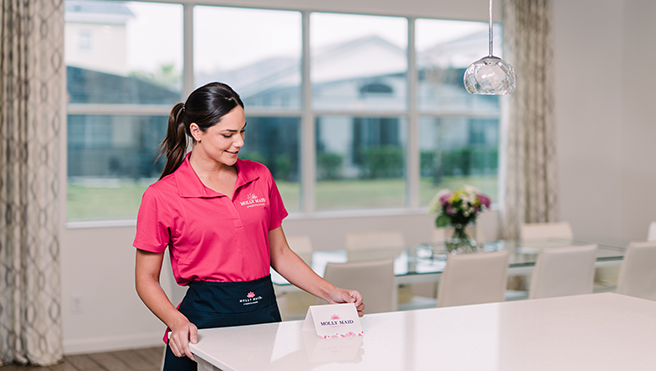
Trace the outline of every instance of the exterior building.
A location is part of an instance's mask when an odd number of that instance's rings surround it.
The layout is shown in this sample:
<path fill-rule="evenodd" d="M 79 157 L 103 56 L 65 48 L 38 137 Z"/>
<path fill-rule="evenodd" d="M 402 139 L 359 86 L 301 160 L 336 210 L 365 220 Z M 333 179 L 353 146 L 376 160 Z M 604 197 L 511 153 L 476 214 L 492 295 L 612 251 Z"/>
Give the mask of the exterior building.
<path fill-rule="evenodd" d="M 128 72 L 127 57 L 127 40 L 126 27 L 128 20 L 134 17 L 132 13 L 124 3 L 112 1 L 97 1 L 67 0 L 65 4 L 66 14 L 65 34 L 66 32 L 65 45 L 66 54 L 65 61 L 67 66 L 73 66 L 98 71 L 111 73 L 125 76 Z"/>

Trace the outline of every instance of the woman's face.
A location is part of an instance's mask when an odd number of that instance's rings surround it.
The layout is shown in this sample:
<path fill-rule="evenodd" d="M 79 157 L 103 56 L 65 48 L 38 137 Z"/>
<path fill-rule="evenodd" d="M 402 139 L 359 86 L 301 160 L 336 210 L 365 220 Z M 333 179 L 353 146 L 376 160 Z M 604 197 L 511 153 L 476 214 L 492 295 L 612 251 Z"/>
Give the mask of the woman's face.
<path fill-rule="evenodd" d="M 244 145 L 245 128 L 246 124 L 244 111 L 242 107 L 238 105 L 227 114 L 223 116 L 219 122 L 205 131 L 201 131 L 195 123 L 192 123 L 190 129 L 195 141 L 193 150 L 198 152 L 202 156 L 228 166 L 232 166 L 236 163 L 239 151 Z"/>

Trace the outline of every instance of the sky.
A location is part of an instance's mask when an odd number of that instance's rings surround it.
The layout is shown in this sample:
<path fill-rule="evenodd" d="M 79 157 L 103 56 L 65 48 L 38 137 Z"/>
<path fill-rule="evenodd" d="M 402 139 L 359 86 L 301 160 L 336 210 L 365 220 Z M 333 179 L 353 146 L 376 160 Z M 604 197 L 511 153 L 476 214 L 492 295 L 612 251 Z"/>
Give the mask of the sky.
<path fill-rule="evenodd" d="M 203 6 L 197 6 L 194 11 L 194 68 L 198 71 L 219 69 L 228 70 L 244 66 L 270 56 L 300 56 L 301 36 L 301 12 Z M 127 5 L 136 17 L 128 22 L 127 30 L 128 50 L 128 64 L 132 70 L 152 71 L 160 65 L 174 63 L 179 70 L 182 65 L 182 6 L 178 4 L 146 3 L 131 2 Z M 316 48 L 375 34 L 401 47 L 407 47 L 407 19 L 400 17 L 370 16 L 323 13 L 312 13 L 310 36 L 312 47 Z M 487 22 L 473 22 L 418 19 L 416 29 L 416 43 L 418 52 L 441 42 L 448 41 L 482 29 L 487 29 Z"/>

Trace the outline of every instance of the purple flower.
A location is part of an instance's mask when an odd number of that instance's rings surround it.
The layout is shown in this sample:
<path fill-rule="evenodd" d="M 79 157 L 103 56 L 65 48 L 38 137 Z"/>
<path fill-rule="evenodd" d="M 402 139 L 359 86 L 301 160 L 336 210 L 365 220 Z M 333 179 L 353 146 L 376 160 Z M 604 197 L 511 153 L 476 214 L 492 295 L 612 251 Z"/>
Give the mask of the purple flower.
<path fill-rule="evenodd" d="M 443 195 L 439 198 L 441 206 L 443 206 L 443 207 L 447 205 L 451 196 L 450 192 L 449 194 L 445 194 Z"/>
<path fill-rule="evenodd" d="M 487 208 L 489 208 L 491 203 L 490 199 L 486 196 L 482 194 L 477 194 L 477 196 L 481 203 L 483 205 Z"/>

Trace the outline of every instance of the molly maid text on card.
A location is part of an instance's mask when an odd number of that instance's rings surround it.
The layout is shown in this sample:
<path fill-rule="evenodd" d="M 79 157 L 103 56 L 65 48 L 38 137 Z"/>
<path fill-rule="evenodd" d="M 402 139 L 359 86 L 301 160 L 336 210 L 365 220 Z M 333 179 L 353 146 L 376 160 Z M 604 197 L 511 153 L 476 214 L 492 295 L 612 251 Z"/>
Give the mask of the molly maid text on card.
<path fill-rule="evenodd" d="M 314 330 L 319 338 L 329 338 L 355 336 L 363 336 L 364 333 L 354 304 L 349 303 L 345 304 L 319 305 L 309 307 L 303 326 L 303 331 Z"/>

